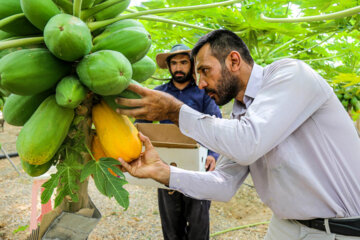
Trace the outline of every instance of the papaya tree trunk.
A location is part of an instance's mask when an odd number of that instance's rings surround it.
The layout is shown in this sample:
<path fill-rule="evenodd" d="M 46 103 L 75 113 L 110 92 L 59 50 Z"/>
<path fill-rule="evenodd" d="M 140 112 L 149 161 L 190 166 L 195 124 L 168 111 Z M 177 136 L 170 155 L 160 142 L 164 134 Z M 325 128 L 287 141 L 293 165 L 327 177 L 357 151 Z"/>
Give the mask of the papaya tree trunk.
<path fill-rule="evenodd" d="M 92 124 L 91 113 L 93 97 L 93 93 L 89 93 L 86 99 L 76 110 L 75 119 L 81 119 L 77 125 L 77 130 L 82 131 L 85 137 L 84 139 L 79 139 L 79 141 L 85 141 L 84 143 L 88 149 L 91 149 L 91 144 L 93 135 L 91 129 Z M 68 212 L 76 212 L 83 208 L 90 208 L 90 205 L 88 193 L 88 179 L 79 183 L 79 189 L 78 193 L 79 201 L 73 202 L 69 196 L 65 197 L 59 207 L 62 210 Z M 85 166 L 87 162 L 91 160 L 91 156 L 88 152 L 84 151 L 79 156 L 78 162 Z"/>

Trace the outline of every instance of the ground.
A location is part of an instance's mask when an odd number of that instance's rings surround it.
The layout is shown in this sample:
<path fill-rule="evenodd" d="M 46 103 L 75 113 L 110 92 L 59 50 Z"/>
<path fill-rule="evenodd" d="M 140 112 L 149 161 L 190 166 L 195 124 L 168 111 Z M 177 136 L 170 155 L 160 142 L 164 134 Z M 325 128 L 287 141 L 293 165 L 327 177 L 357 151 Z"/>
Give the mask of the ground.
<path fill-rule="evenodd" d="M 102 218 L 90 235 L 88 240 L 99 240 L 162 239 L 162 235 L 159 214 L 157 206 L 157 193 L 156 188 L 144 187 L 133 185 L 127 185 L 126 188 L 129 192 L 130 196 L 130 206 L 126 212 L 117 204 L 115 200 L 107 198 L 99 193 L 94 185 L 93 181 L 90 181 L 89 188 L 89 194 L 96 206 L 102 214 Z M 30 223 L 31 195 L 32 178 L 26 175 L 21 168 L 19 158 L 11 158 L 21 173 L 20 177 L 7 159 L 0 160 L 0 240 L 11 239 L 26 239 L 30 230 L 18 231 L 22 227 L 27 227 Z M 259 200 L 258 196 L 252 186 L 252 182 L 249 177 L 246 181 L 247 185 L 243 185 L 232 199 L 228 203 L 216 202 L 212 202 L 210 213 L 210 233 L 213 234 L 225 230 L 245 225 L 256 223 L 269 221 L 272 212 Z M 239 230 L 231 231 L 210 238 L 213 240 L 227 239 L 256 240 L 263 239 L 267 229 L 267 223 L 253 227 L 249 227 Z M 4 148 L 9 153 L 16 151 L 15 143 L 20 128 L 11 126 L 5 123 L 3 132 L 0 131 L 0 142 Z"/>

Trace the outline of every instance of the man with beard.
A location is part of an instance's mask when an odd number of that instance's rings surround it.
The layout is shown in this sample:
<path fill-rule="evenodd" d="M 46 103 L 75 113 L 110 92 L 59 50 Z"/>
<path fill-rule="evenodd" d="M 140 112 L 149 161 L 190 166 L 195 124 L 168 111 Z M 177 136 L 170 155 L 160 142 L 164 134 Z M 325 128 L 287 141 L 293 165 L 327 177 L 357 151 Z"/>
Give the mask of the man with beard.
<path fill-rule="evenodd" d="M 165 240 L 178 240 L 187 239 L 196 240 L 209 239 L 209 215 L 210 201 L 206 200 L 199 200 L 188 197 L 177 191 L 162 189 L 158 189 L 158 202 L 163 234 Z M 156 56 L 156 60 L 159 67 L 164 69 L 168 68 L 172 77 L 170 82 L 157 87 L 154 89 L 168 93 L 185 103 L 195 110 L 206 114 L 213 115 L 217 117 L 222 117 L 219 108 L 215 103 L 205 92 L 197 87 L 194 79 L 193 62 L 190 58 L 191 49 L 183 44 L 178 44 L 173 46 L 169 53 L 161 53 Z M 215 152 L 209 151 L 206 161 L 205 168 L 209 171 L 215 170 L 215 162 L 218 156 Z M 173 123 L 166 119 L 159 122 L 162 123 Z M 136 122 L 149 122 L 142 120 L 136 120 Z"/>
<path fill-rule="evenodd" d="M 118 99 L 119 104 L 140 107 L 133 110 L 119 110 L 120 113 L 136 117 L 140 116 L 149 120 L 169 119 L 178 124 L 182 133 L 194 139 L 208 148 L 221 154 L 214 171 L 204 173 L 189 171 L 170 166 L 161 161 L 148 138 L 139 134 L 145 146 L 145 151 L 140 158 L 129 164 L 120 159 L 124 169 L 134 176 L 153 179 L 185 194 L 197 198 L 221 201 L 228 201 L 236 192 L 250 172 L 257 191 L 263 202 L 272 209 L 273 214 L 265 240 L 298 240 L 302 239 L 351 240 L 360 239 L 360 141 L 352 121 L 329 85 L 322 77 L 302 61 L 293 59 L 283 59 L 264 67 L 255 64 L 245 43 L 235 34 L 226 30 L 216 30 L 202 37 L 193 48 L 192 55 L 195 59 L 195 66 L 199 89 L 206 89 L 209 94 L 220 106 L 235 98 L 231 119 L 220 119 L 200 113 L 190 108 L 180 101 L 165 94 L 132 85 L 129 89 L 142 95 L 142 99 L 132 100 Z"/>

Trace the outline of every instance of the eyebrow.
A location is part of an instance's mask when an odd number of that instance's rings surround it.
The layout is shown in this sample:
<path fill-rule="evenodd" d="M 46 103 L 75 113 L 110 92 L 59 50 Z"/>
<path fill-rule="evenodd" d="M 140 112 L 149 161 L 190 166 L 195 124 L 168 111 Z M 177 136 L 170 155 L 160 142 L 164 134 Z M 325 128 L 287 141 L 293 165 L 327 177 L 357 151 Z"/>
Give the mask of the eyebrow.
<path fill-rule="evenodd" d="M 200 71 L 204 68 L 208 68 L 209 66 L 204 65 L 200 65 L 199 68 L 198 66 L 196 70 L 199 71 Z"/>

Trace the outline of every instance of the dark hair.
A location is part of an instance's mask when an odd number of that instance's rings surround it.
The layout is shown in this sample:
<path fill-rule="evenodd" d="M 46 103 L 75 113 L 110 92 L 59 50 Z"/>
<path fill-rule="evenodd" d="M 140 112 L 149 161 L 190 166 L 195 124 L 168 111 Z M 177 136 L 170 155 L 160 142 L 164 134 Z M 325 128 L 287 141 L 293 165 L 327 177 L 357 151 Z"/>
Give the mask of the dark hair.
<path fill-rule="evenodd" d="M 234 33 L 228 30 L 215 30 L 201 37 L 195 45 L 191 53 L 192 59 L 197 55 L 199 51 L 205 44 L 209 43 L 211 50 L 213 56 L 217 58 L 222 65 L 225 63 L 225 58 L 229 55 L 231 51 L 235 51 L 239 52 L 243 60 L 251 66 L 254 62 L 246 45 L 241 38 Z"/>

